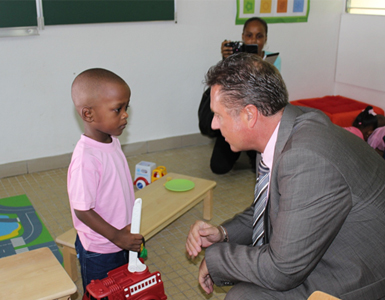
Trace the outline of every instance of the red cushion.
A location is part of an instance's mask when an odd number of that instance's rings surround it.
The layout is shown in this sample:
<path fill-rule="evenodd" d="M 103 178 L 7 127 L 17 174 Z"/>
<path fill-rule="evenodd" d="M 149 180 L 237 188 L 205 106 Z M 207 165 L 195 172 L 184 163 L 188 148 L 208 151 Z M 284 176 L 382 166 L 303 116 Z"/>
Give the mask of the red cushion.
<path fill-rule="evenodd" d="M 294 105 L 310 107 L 318 109 L 322 111 L 327 115 L 328 115 L 332 122 L 340 126 L 345 127 L 351 126 L 353 122 L 357 115 L 369 105 L 373 106 L 374 110 L 377 114 L 384 114 L 384 110 L 376 106 L 341 96 L 327 96 L 318 98 L 302 99 L 290 102 L 290 103 Z"/>

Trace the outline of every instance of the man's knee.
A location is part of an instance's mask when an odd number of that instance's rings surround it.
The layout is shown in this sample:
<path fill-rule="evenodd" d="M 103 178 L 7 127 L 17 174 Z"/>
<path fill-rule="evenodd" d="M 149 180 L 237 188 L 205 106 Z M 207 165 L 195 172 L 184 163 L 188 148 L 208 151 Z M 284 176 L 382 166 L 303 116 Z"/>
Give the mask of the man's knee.
<path fill-rule="evenodd" d="M 242 282 L 237 284 L 230 289 L 225 298 L 225 300 L 252 300 L 275 299 L 285 299 L 283 298 L 273 294 L 278 293 L 280 292 L 277 292 L 265 289 L 251 283 L 246 283 Z"/>

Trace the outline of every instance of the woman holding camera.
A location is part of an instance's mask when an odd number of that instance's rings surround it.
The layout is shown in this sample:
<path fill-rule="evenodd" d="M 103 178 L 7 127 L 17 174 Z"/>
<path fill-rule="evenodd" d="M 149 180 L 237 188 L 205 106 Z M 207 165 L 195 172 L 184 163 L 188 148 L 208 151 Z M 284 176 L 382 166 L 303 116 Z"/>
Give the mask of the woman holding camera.
<path fill-rule="evenodd" d="M 254 17 L 247 20 L 244 25 L 242 35 L 242 42 L 247 45 L 258 45 L 258 51 L 257 55 L 263 58 L 271 52 L 262 50 L 264 47 L 267 41 L 268 27 L 266 21 L 258 17 Z M 232 41 L 225 40 L 221 46 L 221 51 L 223 59 L 224 59 L 233 54 L 233 50 L 231 46 L 225 46 Z M 274 64 L 279 71 L 281 66 L 281 61 L 279 55 Z"/>
<path fill-rule="evenodd" d="M 216 139 L 210 162 L 211 171 L 217 174 L 224 174 L 230 171 L 240 156 L 241 152 L 233 152 L 229 145 L 221 134 L 219 130 L 211 130 L 211 123 L 213 116 L 209 106 L 210 104 L 210 88 L 204 92 L 198 112 L 199 120 L 199 125 L 201 133 L 210 137 L 216 137 Z M 256 54 L 263 58 L 265 58 L 270 52 L 263 50 L 267 40 L 268 27 L 266 22 L 262 18 L 254 17 L 247 20 L 244 25 L 242 35 L 242 42 L 246 45 L 258 45 L 258 51 Z M 233 54 L 233 46 L 226 46 L 232 41 L 226 40 L 222 43 L 221 48 L 222 58 L 224 59 Z M 256 168 L 256 151 L 247 151 L 252 170 L 255 172 Z M 273 65 L 279 70 L 281 66 L 281 58 L 278 56 Z M 245 52 L 249 52 L 246 47 Z"/>

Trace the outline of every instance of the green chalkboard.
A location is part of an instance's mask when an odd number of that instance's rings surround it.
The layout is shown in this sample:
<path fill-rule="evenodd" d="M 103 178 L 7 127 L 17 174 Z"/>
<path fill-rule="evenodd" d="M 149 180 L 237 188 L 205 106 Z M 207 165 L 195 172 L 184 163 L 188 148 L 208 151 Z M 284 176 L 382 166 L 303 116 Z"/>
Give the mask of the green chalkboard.
<path fill-rule="evenodd" d="M 37 19 L 36 0 L 0 0 L 0 28 L 11 27 L 26 27 L 37 26 Z"/>
<path fill-rule="evenodd" d="M 135 21 L 151 21 L 174 20 L 175 5 L 174 0 L 85 0 L 43 0 L 43 10 L 45 25 L 79 24 L 92 23 L 128 22 Z"/>

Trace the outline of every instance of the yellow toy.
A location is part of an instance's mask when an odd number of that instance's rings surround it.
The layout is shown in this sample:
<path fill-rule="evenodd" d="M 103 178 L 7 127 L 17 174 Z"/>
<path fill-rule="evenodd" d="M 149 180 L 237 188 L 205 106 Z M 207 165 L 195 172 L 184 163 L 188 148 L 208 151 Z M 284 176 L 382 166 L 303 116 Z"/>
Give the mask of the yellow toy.
<path fill-rule="evenodd" d="M 152 171 L 152 178 L 151 182 L 153 182 L 166 175 L 167 173 L 166 168 L 164 166 L 160 166 L 156 168 Z"/>

